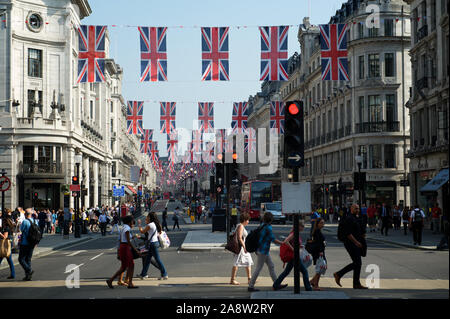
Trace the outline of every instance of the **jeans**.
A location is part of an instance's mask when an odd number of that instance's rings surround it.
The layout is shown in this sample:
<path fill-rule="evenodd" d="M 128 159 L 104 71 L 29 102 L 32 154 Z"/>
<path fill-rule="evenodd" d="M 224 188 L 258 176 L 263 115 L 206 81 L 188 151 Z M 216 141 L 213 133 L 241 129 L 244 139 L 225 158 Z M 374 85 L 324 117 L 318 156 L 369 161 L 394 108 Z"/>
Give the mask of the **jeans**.
<path fill-rule="evenodd" d="M 259 275 L 265 263 L 268 266 L 269 272 L 274 283 L 277 279 L 273 262 L 270 256 L 270 253 L 266 255 L 260 253 L 256 253 L 257 257 L 257 261 L 255 270 L 253 274 L 252 273 L 252 278 L 249 284 L 249 288 L 254 288 L 254 286 Z"/>
<path fill-rule="evenodd" d="M 32 269 L 31 264 L 31 260 L 33 253 L 34 247 L 33 247 L 29 245 L 20 245 L 19 253 L 19 257 L 18 257 L 20 265 L 22 266 L 26 274 L 27 275 L 31 273 Z"/>
<path fill-rule="evenodd" d="M 107 224 L 105 221 L 104 223 L 100 223 L 100 227 L 102 236 L 106 236 L 106 232 Z"/>
<path fill-rule="evenodd" d="M 273 285 L 274 288 L 279 287 L 283 281 L 290 273 L 294 267 L 294 260 L 290 260 L 286 265 L 284 270 L 279 276 L 276 280 Z M 299 259 L 300 271 L 302 273 L 304 286 L 307 291 L 311 291 L 312 289 L 309 279 L 308 271 L 300 260 Z"/>
<path fill-rule="evenodd" d="M 169 231 L 167 223 L 167 219 L 163 219 L 162 222 L 162 230 L 164 230 Z"/>
<path fill-rule="evenodd" d="M 361 249 L 356 246 L 351 242 L 345 240 L 344 245 L 345 247 L 352 260 L 352 263 L 348 265 L 336 273 L 340 277 L 342 277 L 347 273 L 353 270 L 353 286 L 359 286 L 360 284 L 360 276 L 362 264 L 361 253 Z"/>
<path fill-rule="evenodd" d="M 440 233 L 440 219 L 438 218 L 434 218 L 432 219 L 433 227 L 433 233 L 435 233 L 433 234 Z"/>
<path fill-rule="evenodd" d="M 9 257 L 5 257 L 7 258 L 8 265 L 9 263 L 11 277 L 15 278 L 15 272 L 14 263 L 12 257 L 12 252 Z M 3 260 L 3 258 L 0 258 L 0 266 Z"/>
<path fill-rule="evenodd" d="M 52 229 L 52 223 L 50 222 L 46 222 L 46 233 L 51 233 Z"/>
<path fill-rule="evenodd" d="M 422 222 L 412 222 L 413 238 L 415 245 L 416 243 L 420 245 L 422 244 L 422 236 L 423 226 Z"/>
<path fill-rule="evenodd" d="M 404 235 L 407 235 L 408 224 L 410 223 L 407 222 L 403 222 L 404 228 Z"/>
<path fill-rule="evenodd" d="M 167 273 L 163 264 L 160 258 L 158 249 L 159 247 L 159 243 L 157 242 L 153 242 L 148 245 L 148 249 L 149 251 L 146 257 L 144 257 L 143 262 L 143 268 L 141 274 L 142 277 L 146 276 L 153 256 L 156 261 L 156 264 L 152 262 L 153 265 L 160 270 L 161 274 L 161 278 L 167 276 Z"/>
<path fill-rule="evenodd" d="M 118 233 L 120 233 L 120 229 L 119 228 L 118 223 L 114 223 L 116 224 L 112 225 L 112 228 L 110 233 L 111 235 L 116 227 Z"/>

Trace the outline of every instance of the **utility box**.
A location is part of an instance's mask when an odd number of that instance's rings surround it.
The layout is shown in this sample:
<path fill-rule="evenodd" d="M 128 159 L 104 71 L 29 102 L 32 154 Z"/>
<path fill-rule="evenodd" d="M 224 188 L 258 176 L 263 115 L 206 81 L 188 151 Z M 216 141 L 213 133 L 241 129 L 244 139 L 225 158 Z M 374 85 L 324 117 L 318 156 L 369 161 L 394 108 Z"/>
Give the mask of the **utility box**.
<path fill-rule="evenodd" d="M 225 209 L 217 208 L 213 211 L 212 218 L 212 232 L 217 231 L 226 231 L 226 211 Z"/>

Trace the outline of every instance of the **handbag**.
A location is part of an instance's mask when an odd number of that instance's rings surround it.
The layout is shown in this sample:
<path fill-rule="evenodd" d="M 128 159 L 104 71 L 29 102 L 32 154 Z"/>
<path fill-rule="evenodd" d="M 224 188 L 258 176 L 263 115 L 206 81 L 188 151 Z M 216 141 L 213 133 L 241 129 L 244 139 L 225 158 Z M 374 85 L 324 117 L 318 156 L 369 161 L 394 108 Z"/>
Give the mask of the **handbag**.
<path fill-rule="evenodd" d="M 169 238 L 166 232 L 162 231 L 157 237 L 161 248 L 164 249 L 170 247 L 170 243 L 171 243 Z"/>
<path fill-rule="evenodd" d="M 231 235 L 230 235 L 226 245 L 225 248 L 227 250 L 235 254 L 239 254 L 240 252 L 240 244 L 237 237 L 237 231 L 236 231 Z"/>
<path fill-rule="evenodd" d="M 11 254 L 11 243 L 9 239 L 7 238 L 0 240 L 0 258 L 4 258 L 4 257 L 8 258 Z"/>

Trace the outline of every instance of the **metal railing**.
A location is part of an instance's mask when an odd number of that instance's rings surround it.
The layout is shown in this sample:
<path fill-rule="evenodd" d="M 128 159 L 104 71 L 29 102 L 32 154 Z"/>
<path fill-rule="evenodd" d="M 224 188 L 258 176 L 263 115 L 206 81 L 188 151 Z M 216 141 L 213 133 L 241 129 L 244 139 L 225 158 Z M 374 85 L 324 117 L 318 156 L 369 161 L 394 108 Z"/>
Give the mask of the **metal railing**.
<path fill-rule="evenodd" d="M 352 131 L 351 133 L 351 125 L 347 125 L 345 128 L 345 136 L 347 136 L 351 135 Z"/>
<path fill-rule="evenodd" d="M 339 129 L 338 132 L 338 138 L 340 138 L 344 137 L 344 128 L 343 127 Z"/>
<path fill-rule="evenodd" d="M 422 26 L 417 32 L 417 42 L 421 40 L 427 36 L 428 36 L 428 28 L 426 24 Z"/>
<path fill-rule="evenodd" d="M 401 129 L 399 123 L 401 123 L 397 121 L 395 122 L 371 122 L 357 123 L 356 126 L 356 132 L 359 133 L 367 133 L 386 132 L 397 132 Z"/>
<path fill-rule="evenodd" d="M 21 170 L 24 175 L 44 175 L 42 174 L 49 175 L 58 175 L 63 174 L 63 165 L 60 163 L 24 163 L 22 164 L 22 168 Z"/>

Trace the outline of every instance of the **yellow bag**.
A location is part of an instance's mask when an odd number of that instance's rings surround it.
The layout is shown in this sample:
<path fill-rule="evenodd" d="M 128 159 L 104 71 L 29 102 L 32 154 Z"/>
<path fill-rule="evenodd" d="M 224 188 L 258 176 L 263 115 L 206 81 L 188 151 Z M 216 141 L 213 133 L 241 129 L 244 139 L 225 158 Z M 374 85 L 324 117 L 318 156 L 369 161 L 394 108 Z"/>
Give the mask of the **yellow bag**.
<path fill-rule="evenodd" d="M 0 258 L 8 258 L 11 254 L 11 243 L 9 239 L 1 239 L 0 242 Z"/>

